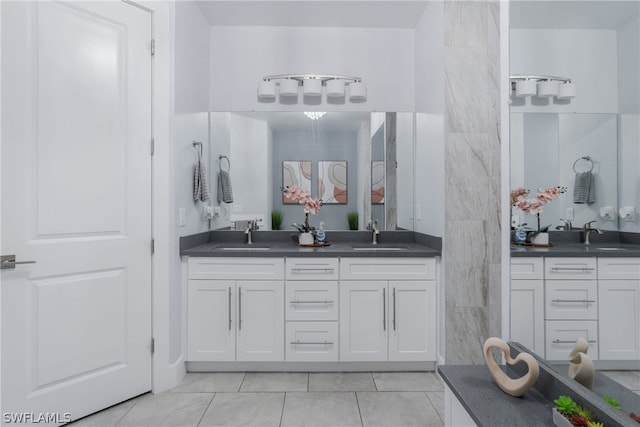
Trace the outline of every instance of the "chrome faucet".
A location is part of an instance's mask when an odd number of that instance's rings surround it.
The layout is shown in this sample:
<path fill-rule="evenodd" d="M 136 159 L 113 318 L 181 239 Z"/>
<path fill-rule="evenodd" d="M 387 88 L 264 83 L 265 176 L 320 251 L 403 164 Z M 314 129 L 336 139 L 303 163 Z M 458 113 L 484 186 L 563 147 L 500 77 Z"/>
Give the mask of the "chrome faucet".
<path fill-rule="evenodd" d="M 603 234 L 602 230 L 595 228 L 591 228 L 591 224 L 597 221 L 593 220 L 588 222 L 584 224 L 583 228 L 584 234 L 584 244 L 586 245 L 590 245 L 590 238 L 591 232 L 597 232 L 597 234 Z"/>
<path fill-rule="evenodd" d="M 558 230 L 571 231 L 573 228 L 572 222 L 571 220 L 567 220 L 560 218 L 561 222 L 562 220 L 564 224 L 562 225 L 556 226 L 556 230 Z"/>
<path fill-rule="evenodd" d="M 248 220 L 247 223 L 246 228 L 244 232 L 247 236 L 247 244 L 252 244 L 252 233 L 256 228 L 256 222 L 253 220 Z"/>
<path fill-rule="evenodd" d="M 380 231 L 379 233 L 378 226 L 378 222 L 379 221 L 375 220 L 372 225 L 371 229 L 372 233 L 372 244 L 378 244 L 378 238 Z"/>

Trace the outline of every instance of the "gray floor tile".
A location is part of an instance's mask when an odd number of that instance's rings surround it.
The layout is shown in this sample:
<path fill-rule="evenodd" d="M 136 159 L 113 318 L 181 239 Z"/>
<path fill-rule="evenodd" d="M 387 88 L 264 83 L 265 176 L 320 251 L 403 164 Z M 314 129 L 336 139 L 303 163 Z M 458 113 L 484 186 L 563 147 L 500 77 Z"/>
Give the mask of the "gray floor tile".
<path fill-rule="evenodd" d="M 185 427 L 196 426 L 202 417 L 210 403 L 214 395 L 213 393 L 179 393 L 167 392 L 154 395 L 145 395 L 138 400 L 135 405 L 123 418 L 117 425 L 119 427 L 129 426 L 134 427 L 158 427 L 162 426 L 179 427 Z"/>
<path fill-rule="evenodd" d="M 444 392 L 425 392 L 430 401 L 433 406 L 443 422 L 445 418 L 444 403 Z"/>
<path fill-rule="evenodd" d="M 376 391 L 375 385 L 371 373 L 345 373 L 309 373 L 309 391 L 368 391 Z"/>
<path fill-rule="evenodd" d="M 443 426 L 443 422 L 424 392 L 358 392 L 357 395 L 363 426 L 368 427 L 386 427 Z"/>
<path fill-rule="evenodd" d="M 257 373 L 247 373 L 240 389 L 240 392 L 281 392 L 298 391 L 303 392 L 308 390 L 308 373 L 267 372 L 261 372 Z"/>
<path fill-rule="evenodd" d="M 631 390 L 640 390 L 640 374 L 637 373 L 637 371 L 601 371 L 601 373 L 605 374 L 625 387 Z"/>
<path fill-rule="evenodd" d="M 116 425 L 136 403 L 139 398 L 134 398 L 96 413 L 70 423 L 69 426 L 76 427 L 112 427 Z"/>
<path fill-rule="evenodd" d="M 348 427 L 355 426 L 359 427 L 362 426 L 355 393 L 345 392 L 317 392 L 295 393 L 286 393 L 284 408 L 282 418 L 281 427 Z"/>
<path fill-rule="evenodd" d="M 170 391 L 176 392 L 206 392 L 210 393 L 217 392 L 236 392 L 239 390 L 245 375 L 244 372 L 230 372 L 228 373 L 187 373 L 182 382 L 175 388 Z"/>
<path fill-rule="evenodd" d="M 198 427 L 278 427 L 280 424 L 285 396 L 285 393 L 217 393 L 214 397 L 202 420 Z"/>
<path fill-rule="evenodd" d="M 443 386 L 440 380 L 435 373 L 431 372 L 378 372 L 372 374 L 378 391 L 443 391 Z"/>

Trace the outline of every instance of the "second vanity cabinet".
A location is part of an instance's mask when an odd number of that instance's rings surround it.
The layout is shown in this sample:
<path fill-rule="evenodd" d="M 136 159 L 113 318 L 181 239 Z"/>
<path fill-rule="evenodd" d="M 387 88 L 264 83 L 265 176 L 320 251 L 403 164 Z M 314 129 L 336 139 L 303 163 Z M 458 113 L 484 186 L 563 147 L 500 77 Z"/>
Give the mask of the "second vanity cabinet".
<path fill-rule="evenodd" d="M 340 361 L 426 361 L 436 360 L 436 259 L 412 258 L 350 258 L 341 260 L 340 269 Z"/>
<path fill-rule="evenodd" d="M 519 342 L 549 360 L 566 360 L 577 338 L 581 336 L 589 341 L 589 355 L 593 360 L 610 361 L 636 361 L 640 359 L 640 257 L 512 257 L 511 262 L 511 340 Z"/>

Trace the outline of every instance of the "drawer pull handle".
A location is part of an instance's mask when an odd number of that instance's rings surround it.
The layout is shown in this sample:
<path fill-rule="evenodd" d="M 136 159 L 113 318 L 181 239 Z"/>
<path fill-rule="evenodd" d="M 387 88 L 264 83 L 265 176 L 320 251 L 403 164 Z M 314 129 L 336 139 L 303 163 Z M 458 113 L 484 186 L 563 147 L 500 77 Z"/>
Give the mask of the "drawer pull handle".
<path fill-rule="evenodd" d="M 580 300 L 564 299 L 554 299 L 550 302 L 555 303 L 583 303 L 585 304 L 594 303 L 597 301 L 593 300 L 589 300 L 585 299 Z"/>
<path fill-rule="evenodd" d="M 335 302 L 331 300 L 321 300 L 315 301 L 311 300 L 307 301 L 301 300 L 293 300 L 289 302 L 292 304 L 326 304 L 324 305 L 332 304 Z"/>
<path fill-rule="evenodd" d="M 593 269 L 595 268 L 583 267 L 553 267 L 552 266 L 551 271 L 555 272 L 568 271 L 576 271 L 587 272 L 595 270 Z"/>
<path fill-rule="evenodd" d="M 555 344 L 571 344 L 575 343 L 575 340 L 561 340 L 558 339 L 551 341 Z M 595 343 L 598 341 L 592 340 L 587 340 L 588 343 Z"/>
<path fill-rule="evenodd" d="M 291 272 L 297 274 L 332 274 L 336 271 L 335 270 L 334 268 L 327 268 L 329 267 L 322 268 L 318 267 L 320 268 L 295 268 L 291 269 Z"/>
<path fill-rule="evenodd" d="M 312 342 L 314 341 L 305 342 L 297 340 L 295 341 L 290 342 L 291 345 L 332 345 L 335 343 L 327 341 L 326 340 L 321 342 Z"/>

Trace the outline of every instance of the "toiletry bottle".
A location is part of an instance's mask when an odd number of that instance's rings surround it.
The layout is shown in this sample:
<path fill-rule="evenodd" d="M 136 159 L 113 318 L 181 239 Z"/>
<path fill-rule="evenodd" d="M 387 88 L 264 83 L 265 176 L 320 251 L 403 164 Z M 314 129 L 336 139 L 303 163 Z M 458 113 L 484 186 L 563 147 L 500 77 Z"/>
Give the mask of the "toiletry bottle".
<path fill-rule="evenodd" d="M 323 244 L 325 240 L 324 222 L 320 222 L 318 231 L 317 229 L 316 232 L 316 243 L 319 244 Z"/>

